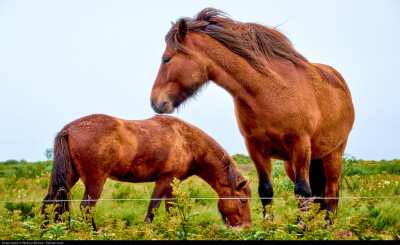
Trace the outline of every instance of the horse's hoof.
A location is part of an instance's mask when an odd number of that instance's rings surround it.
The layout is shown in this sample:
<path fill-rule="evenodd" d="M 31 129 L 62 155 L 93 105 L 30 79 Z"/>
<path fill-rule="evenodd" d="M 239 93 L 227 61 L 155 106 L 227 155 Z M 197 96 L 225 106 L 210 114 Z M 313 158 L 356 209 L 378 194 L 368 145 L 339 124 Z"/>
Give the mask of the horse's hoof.
<path fill-rule="evenodd" d="M 305 227 L 306 225 L 304 221 L 300 219 L 299 221 L 298 219 L 297 225 L 301 226 L 299 228 L 298 227 L 300 234 L 303 234 L 305 230 Z"/>
<path fill-rule="evenodd" d="M 331 219 L 327 216 L 325 219 L 327 221 L 325 225 L 324 226 L 324 230 L 330 230 L 330 228 L 332 224 L 333 223 Z"/>
<path fill-rule="evenodd" d="M 297 202 L 298 207 L 300 211 L 309 211 L 310 209 L 310 205 L 315 201 L 316 197 L 311 197 L 313 198 L 303 199 L 298 199 Z M 296 196 L 299 197 L 301 196 Z"/>
<path fill-rule="evenodd" d="M 146 217 L 144 220 L 145 222 L 149 224 L 152 223 L 153 218 L 149 217 Z"/>
<path fill-rule="evenodd" d="M 264 219 L 266 219 L 270 221 L 273 221 L 274 220 L 274 216 L 273 215 L 265 214 L 264 217 Z"/>

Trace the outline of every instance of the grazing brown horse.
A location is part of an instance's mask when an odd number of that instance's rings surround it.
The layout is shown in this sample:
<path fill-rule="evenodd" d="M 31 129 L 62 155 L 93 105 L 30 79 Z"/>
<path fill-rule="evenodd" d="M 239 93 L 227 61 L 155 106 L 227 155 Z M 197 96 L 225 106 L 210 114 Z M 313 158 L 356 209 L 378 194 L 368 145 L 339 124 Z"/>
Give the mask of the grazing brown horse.
<path fill-rule="evenodd" d="M 156 113 L 171 113 L 184 101 L 195 94 L 198 89 L 210 80 L 229 92 L 234 100 L 235 112 L 239 129 L 244 138 L 247 149 L 257 169 L 259 178 L 259 194 L 261 198 L 269 198 L 273 196 L 273 188 L 271 182 L 271 158 L 283 159 L 286 172 L 295 185 L 294 193 L 306 197 L 330 197 L 322 200 L 321 206 L 332 213 L 337 207 L 339 191 L 338 181 L 341 174 L 342 157 L 354 120 L 354 110 L 349 89 L 341 75 L 330 66 L 309 62 L 293 48 L 289 40 L 281 33 L 276 30 L 255 23 L 244 23 L 232 20 L 219 10 L 208 8 L 201 11 L 193 18 L 180 18 L 171 28 L 166 36 L 166 49 L 162 57 L 162 62 L 151 93 L 151 104 Z M 269 204 L 271 199 L 262 199 L 263 206 Z"/>
<path fill-rule="evenodd" d="M 228 226 L 239 226 L 248 227 L 252 225 L 250 210 L 250 198 L 251 194 L 249 184 L 238 171 L 232 159 L 218 143 L 201 130 L 179 119 L 168 116 L 158 116 L 145 120 L 125 120 L 105 115 L 91 115 L 74 121 L 66 125 L 56 136 L 54 146 L 54 162 L 49 189 L 44 204 L 55 203 L 50 200 L 68 200 L 70 191 L 74 184 L 81 178 L 85 186 L 85 192 L 81 206 L 93 207 L 101 194 L 105 183 L 108 178 L 120 181 L 131 182 L 156 182 L 151 198 L 156 200 L 151 200 L 148 209 L 145 221 L 150 223 L 153 218 L 152 209 L 159 207 L 162 198 L 172 198 L 172 189 L 171 184 L 174 178 L 183 180 L 193 175 L 197 175 L 208 183 L 216 192 L 219 198 L 218 207 L 222 217 Z M 69 202 L 59 201 L 57 209 L 58 215 L 69 210 Z"/>

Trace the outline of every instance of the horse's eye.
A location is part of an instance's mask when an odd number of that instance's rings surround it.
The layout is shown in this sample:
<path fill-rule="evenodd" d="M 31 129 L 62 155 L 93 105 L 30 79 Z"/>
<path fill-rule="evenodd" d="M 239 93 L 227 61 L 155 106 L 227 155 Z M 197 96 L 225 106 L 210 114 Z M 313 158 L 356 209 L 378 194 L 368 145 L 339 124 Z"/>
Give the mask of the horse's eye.
<path fill-rule="evenodd" d="M 240 203 L 244 203 L 242 204 L 246 203 L 246 200 L 244 199 L 239 200 L 242 202 Z"/>
<path fill-rule="evenodd" d="M 171 59 L 170 57 L 164 57 L 162 58 L 163 64 L 167 64 Z"/>

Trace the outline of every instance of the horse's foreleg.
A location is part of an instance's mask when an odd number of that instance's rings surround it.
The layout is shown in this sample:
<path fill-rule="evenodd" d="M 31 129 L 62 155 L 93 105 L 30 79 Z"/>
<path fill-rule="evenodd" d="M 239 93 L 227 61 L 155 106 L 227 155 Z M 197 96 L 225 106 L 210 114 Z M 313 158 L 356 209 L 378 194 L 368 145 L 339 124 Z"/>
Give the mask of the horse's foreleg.
<path fill-rule="evenodd" d="M 254 163 L 257 170 L 258 175 L 259 179 L 259 185 L 258 190 L 261 201 L 264 208 L 263 216 L 265 217 L 266 213 L 265 206 L 272 202 L 273 192 L 273 188 L 271 180 L 272 165 L 270 156 L 264 156 L 260 151 L 257 146 L 252 143 L 253 142 L 246 141 L 246 146 L 248 150 L 250 156 Z"/>
<path fill-rule="evenodd" d="M 313 202 L 317 203 L 320 203 L 320 209 L 325 209 L 325 206 L 324 199 L 320 199 L 325 196 L 325 175 L 321 159 L 312 159 L 311 161 L 309 173 L 309 183 L 311 190 L 311 194 L 313 197 L 317 197 L 319 198 Z M 295 171 L 293 168 L 292 162 L 290 161 L 284 161 L 284 168 L 288 176 L 295 185 L 296 180 L 295 177 Z"/>
<path fill-rule="evenodd" d="M 156 182 L 151 198 L 152 199 L 156 199 L 150 201 L 147 213 L 144 221 L 148 223 L 151 223 L 154 217 L 154 215 L 151 211 L 155 208 L 159 208 L 160 205 L 162 201 L 162 198 L 166 196 L 167 195 L 172 195 L 172 189 L 171 185 L 172 181 L 172 179 L 163 179 L 156 181 Z M 167 194 L 170 193 L 171 193 L 171 194 Z"/>
<path fill-rule="evenodd" d="M 309 182 L 309 172 L 311 160 L 311 150 L 309 138 L 305 138 L 300 140 L 293 145 L 292 158 L 292 166 L 294 170 L 295 178 L 295 182 L 294 191 L 296 195 L 303 197 L 311 197 L 311 190 Z"/>
<path fill-rule="evenodd" d="M 307 198 L 311 197 L 311 191 L 309 179 L 309 172 L 311 161 L 311 147 L 310 141 L 308 137 L 304 137 L 296 140 L 292 147 L 292 156 L 291 163 L 293 172 L 292 174 L 288 165 L 285 166 L 285 169 L 288 173 L 292 180 L 294 174 L 294 192 L 297 198 Z M 301 199 L 297 201 L 298 206 L 301 211 L 307 211 L 312 200 L 305 200 Z M 305 222 L 301 220 L 301 214 L 298 214 L 298 224 L 302 226 L 301 231 L 304 229 Z M 285 163 L 289 165 L 289 162 Z"/>

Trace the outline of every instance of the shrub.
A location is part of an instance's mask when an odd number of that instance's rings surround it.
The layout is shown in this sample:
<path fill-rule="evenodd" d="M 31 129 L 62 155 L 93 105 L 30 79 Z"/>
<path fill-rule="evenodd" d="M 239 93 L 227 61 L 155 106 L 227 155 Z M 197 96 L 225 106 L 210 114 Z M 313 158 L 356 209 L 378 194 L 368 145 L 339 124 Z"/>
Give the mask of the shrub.
<path fill-rule="evenodd" d="M 7 202 L 5 205 L 6 209 L 12 212 L 15 210 L 20 210 L 21 212 L 20 214 L 25 217 L 33 217 L 34 215 L 32 211 L 33 207 L 34 207 L 34 203 L 30 202 Z"/>
<path fill-rule="evenodd" d="M 131 198 L 131 196 L 134 191 L 134 190 L 131 186 L 131 185 L 126 184 L 119 187 L 112 192 L 112 198 L 115 199 L 127 199 Z M 124 200 L 117 200 L 118 203 L 122 203 L 126 201 Z"/>
<path fill-rule="evenodd" d="M 46 173 L 51 172 L 52 166 L 52 161 L 41 161 L 37 162 L 30 163 L 24 162 L 22 162 L 10 164 L 0 165 L 0 177 L 10 177 L 14 175 L 18 178 L 22 177 L 31 178 L 35 178 L 36 176 L 40 176 L 44 173 Z"/>

